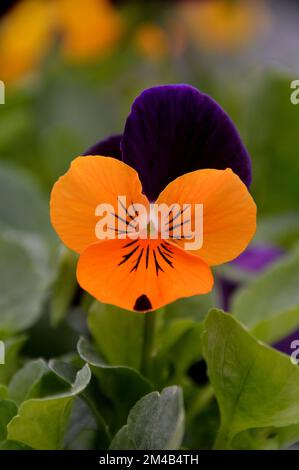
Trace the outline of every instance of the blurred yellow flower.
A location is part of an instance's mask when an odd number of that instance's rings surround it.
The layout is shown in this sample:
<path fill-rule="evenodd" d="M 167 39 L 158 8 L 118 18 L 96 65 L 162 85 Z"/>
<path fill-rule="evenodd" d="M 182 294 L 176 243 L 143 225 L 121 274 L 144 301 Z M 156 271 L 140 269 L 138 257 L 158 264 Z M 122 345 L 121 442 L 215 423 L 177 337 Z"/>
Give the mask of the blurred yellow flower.
<path fill-rule="evenodd" d="M 153 23 L 144 23 L 137 28 L 135 35 L 135 42 L 136 46 L 140 53 L 148 59 L 154 61 L 160 60 L 166 56 L 169 51 L 169 43 L 168 39 L 167 34 L 162 28 L 157 25 Z"/>
<path fill-rule="evenodd" d="M 181 5 L 179 9 L 180 16 L 187 30 L 194 40 L 200 44 L 205 49 L 223 52 L 229 52 L 240 48 L 248 44 L 260 32 L 268 27 L 269 23 L 269 15 L 263 0 L 207 0 L 200 2 L 187 2 Z"/>
<path fill-rule="evenodd" d="M 2 20 L 0 26 L 0 76 L 1 80 L 8 82 L 12 81 L 27 73 L 37 66 L 48 49 L 51 43 L 51 36 L 52 30 L 51 26 L 52 20 L 52 12 L 50 3 L 45 1 L 37 0 L 27 0 L 17 4 Z"/>
<path fill-rule="evenodd" d="M 4 16 L 0 23 L 0 78 L 6 82 L 13 81 L 20 78 L 37 67 L 55 41 L 59 41 L 62 53 L 67 59 L 74 61 L 88 60 L 102 56 L 110 52 L 113 47 L 119 40 L 122 28 L 122 20 L 118 11 L 106 0 L 23 0 L 16 4 L 9 13 Z"/>
<path fill-rule="evenodd" d="M 63 53 L 70 59 L 75 61 L 105 55 L 110 52 L 113 47 L 119 40 L 122 28 L 122 21 L 120 15 L 116 9 L 111 6 L 109 0 L 58 0 L 57 4 L 58 20 L 58 28 L 63 32 L 62 45 Z"/>

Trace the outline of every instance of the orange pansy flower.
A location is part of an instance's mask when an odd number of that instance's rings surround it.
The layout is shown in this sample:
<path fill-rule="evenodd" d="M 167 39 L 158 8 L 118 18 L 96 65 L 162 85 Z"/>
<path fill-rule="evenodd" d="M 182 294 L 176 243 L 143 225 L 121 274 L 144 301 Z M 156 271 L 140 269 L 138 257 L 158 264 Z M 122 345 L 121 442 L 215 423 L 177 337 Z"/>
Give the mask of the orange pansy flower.
<path fill-rule="evenodd" d="M 256 206 L 241 178 L 248 183 L 250 176 L 250 163 L 249 158 L 232 123 L 222 109 L 207 96 L 188 86 L 160 86 L 146 91 L 135 101 L 122 136 L 115 136 L 91 148 L 86 155 L 76 158 L 67 173 L 54 184 L 51 196 L 51 218 L 53 226 L 66 246 L 80 254 L 77 272 L 78 282 L 87 291 L 101 302 L 114 304 L 125 309 L 143 312 L 160 308 L 178 298 L 207 293 L 213 288 L 213 277 L 210 266 L 229 261 L 236 257 L 245 249 L 255 232 L 256 216 Z M 166 235 L 151 212 L 154 202 L 157 207 L 170 207 Z M 99 219 L 98 204 L 104 204 L 108 213 L 106 238 L 100 240 L 96 229 Z M 185 248 L 195 239 L 198 220 L 197 205 L 201 205 L 203 212 L 202 243 L 193 249 Z M 210 151 L 214 149 L 213 138 L 218 142 L 219 148 L 210 163 L 217 168 L 201 168 Z M 185 222 L 189 222 L 190 230 L 176 237 L 174 228 L 183 226 Z M 198 122 L 187 127 L 187 122 L 193 121 L 196 109 L 204 125 L 197 128 Z M 185 161 L 181 160 L 180 147 L 185 148 Z M 152 130 L 156 128 L 155 117 L 160 124 L 156 136 Z M 189 209 L 188 220 L 182 218 L 185 208 Z M 126 199 L 128 205 L 120 204 L 120 196 Z M 199 144 L 204 135 L 205 142 L 202 150 Z M 133 232 L 137 225 L 144 230 Z M 139 215 L 144 207 L 145 217 Z M 210 132 L 212 140 L 207 136 L 207 128 Z M 194 165 L 202 169 L 194 170 Z"/>

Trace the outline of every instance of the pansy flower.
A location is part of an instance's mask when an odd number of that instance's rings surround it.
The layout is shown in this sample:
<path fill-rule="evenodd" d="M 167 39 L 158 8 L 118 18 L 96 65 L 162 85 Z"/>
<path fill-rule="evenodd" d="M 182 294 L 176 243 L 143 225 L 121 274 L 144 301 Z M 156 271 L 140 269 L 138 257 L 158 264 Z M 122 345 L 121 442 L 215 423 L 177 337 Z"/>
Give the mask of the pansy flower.
<path fill-rule="evenodd" d="M 208 293 L 214 287 L 211 266 L 227 262 L 235 258 L 245 249 L 255 232 L 256 220 L 256 206 L 247 188 L 251 178 L 250 158 L 230 118 L 210 97 L 187 85 L 169 85 L 146 89 L 134 102 L 123 133 L 99 142 L 73 161 L 69 170 L 54 185 L 51 196 L 51 218 L 53 226 L 66 246 L 80 254 L 77 271 L 78 283 L 100 302 L 113 304 L 126 309 L 144 312 L 157 309 L 179 298 Z M 171 207 L 191 207 L 189 221 L 193 229 L 197 222 L 195 207 L 200 204 L 203 208 L 202 245 L 192 250 L 185 249 L 187 236 L 173 237 L 175 227 L 183 211 L 172 212 L 168 222 L 168 239 L 158 231 L 157 237 L 131 237 L 129 233 L 135 224 L 131 207 L 144 207 L 149 215 L 153 204 Z M 104 204 L 111 208 L 112 219 L 119 224 L 108 228 L 119 236 L 98 239 L 96 228 L 99 219 L 98 204 Z M 146 231 L 150 234 L 155 221 L 146 217 Z M 129 206 L 119 204 L 119 195 L 125 196 Z"/>

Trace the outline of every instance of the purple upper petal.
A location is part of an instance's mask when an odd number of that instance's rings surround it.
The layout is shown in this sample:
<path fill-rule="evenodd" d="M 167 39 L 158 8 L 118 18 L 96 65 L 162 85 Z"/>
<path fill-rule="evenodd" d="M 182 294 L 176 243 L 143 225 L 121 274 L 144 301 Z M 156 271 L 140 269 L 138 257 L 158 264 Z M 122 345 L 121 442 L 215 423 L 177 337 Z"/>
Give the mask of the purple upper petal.
<path fill-rule="evenodd" d="M 155 200 L 166 185 L 177 177 L 188 172 L 203 168 L 225 169 L 229 167 L 241 178 L 246 185 L 250 185 L 251 177 L 251 165 L 250 158 L 233 123 L 220 106 L 209 97 L 189 85 L 168 85 L 147 89 L 136 99 L 126 123 L 121 145 L 123 161 L 137 170 L 143 186 L 143 190 L 151 202 Z"/>
<path fill-rule="evenodd" d="M 122 159 L 121 151 L 120 146 L 122 136 L 120 134 L 116 135 L 113 135 L 105 139 L 98 142 L 87 150 L 83 155 L 93 155 L 108 156 L 116 158 L 120 160 Z"/>

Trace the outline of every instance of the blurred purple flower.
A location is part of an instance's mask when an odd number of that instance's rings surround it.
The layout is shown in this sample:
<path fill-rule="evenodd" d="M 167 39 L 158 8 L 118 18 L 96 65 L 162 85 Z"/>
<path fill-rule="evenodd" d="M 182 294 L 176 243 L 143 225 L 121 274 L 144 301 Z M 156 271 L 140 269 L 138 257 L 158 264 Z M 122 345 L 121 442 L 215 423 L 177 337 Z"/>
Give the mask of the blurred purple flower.
<path fill-rule="evenodd" d="M 299 340 L 299 330 L 297 330 L 293 332 L 288 336 L 275 344 L 274 347 L 278 350 L 285 353 L 290 355 L 294 350 L 295 349 L 291 348 L 291 345 L 294 340 Z"/>
<path fill-rule="evenodd" d="M 273 263 L 279 259 L 283 254 L 282 250 L 276 247 L 268 245 L 249 246 L 240 256 L 230 263 L 234 267 L 241 271 L 249 273 L 258 274 L 262 272 Z M 242 283 L 222 277 L 219 280 L 219 288 L 221 300 L 221 305 L 224 310 L 229 311 L 231 304 L 232 296 Z"/>
<path fill-rule="evenodd" d="M 258 274 L 262 272 L 281 257 L 284 251 L 276 247 L 267 245 L 258 245 L 249 247 L 237 258 L 230 263 L 241 271 L 249 273 Z M 226 311 L 230 310 L 232 296 L 235 292 L 243 283 L 221 277 L 218 282 L 221 300 L 221 306 Z M 292 354 L 291 344 L 295 339 L 299 340 L 299 330 L 294 331 L 290 335 L 273 345 L 278 350 L 287 354 Z"/>

